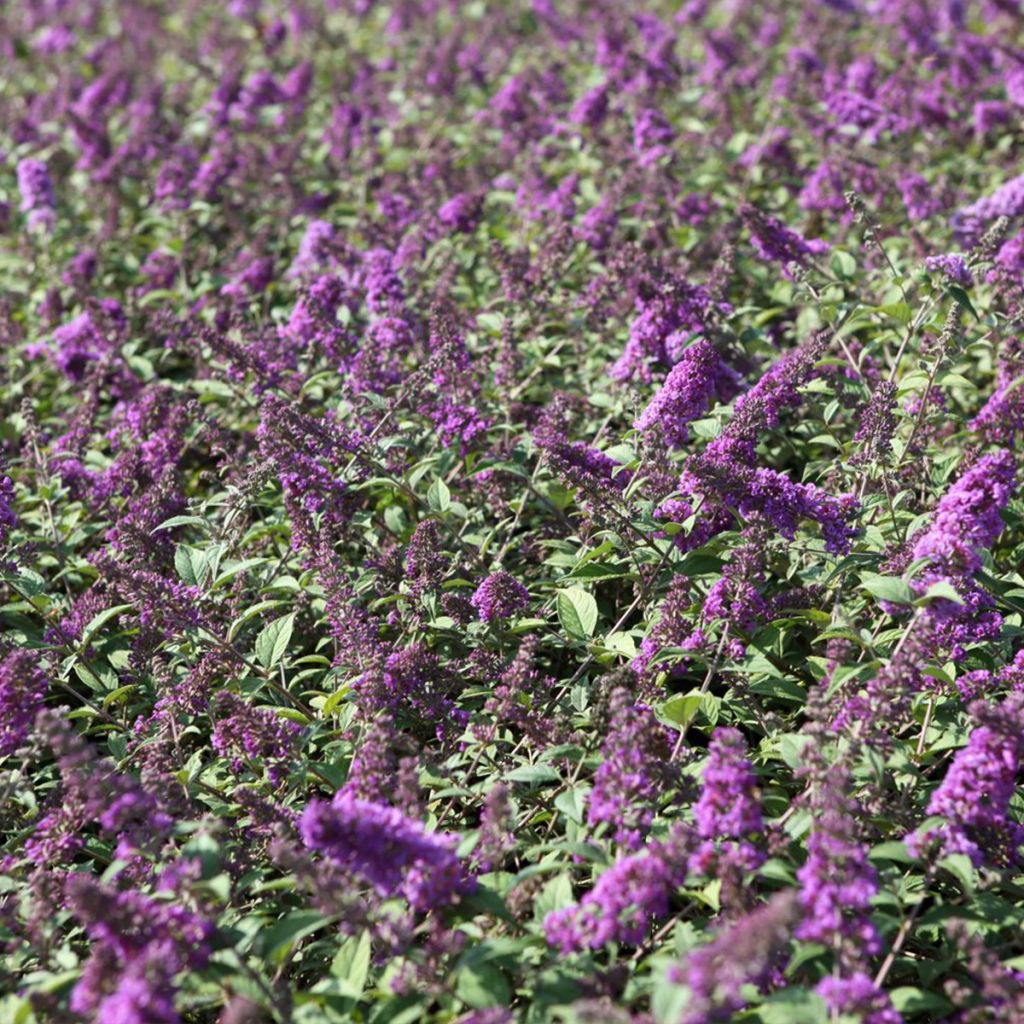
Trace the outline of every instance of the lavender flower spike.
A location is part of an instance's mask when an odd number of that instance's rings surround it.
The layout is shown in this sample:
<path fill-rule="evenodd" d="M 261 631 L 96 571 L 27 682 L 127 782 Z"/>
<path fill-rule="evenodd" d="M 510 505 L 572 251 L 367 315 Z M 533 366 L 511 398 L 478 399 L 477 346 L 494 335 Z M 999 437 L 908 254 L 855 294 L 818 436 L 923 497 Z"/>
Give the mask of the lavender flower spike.
<path fill-rule="evenodd" d="M 20 208 L 22 212 L 26 213 L 29 226 L 51 228 L 55 221 L 55 201 L 52 183 L 47 165 L 43 161 L 27 158 L 20 161 L 17 166 L 17 178 L 21 201 Z"/>
<path fill-rule="evenodd" d="M 724 368 L 720 357 L 710 342 L 701 337 L 685 351 L 680 361 L 671 370 L 663 385 L 636 422 L 636 428 L 643 431 L 659 428 L 670 447 L 681 447 L 688 439 L 687 424 L 705 413 L 716 390 Z"/>
<path fill-rule="evenodd" d="M 359 799 L 343 789 L 329 802 L 313 800 L 299 819 L 299 833 L 307 846 L 322 853 L 336 863 L 362 877 L 383 896 L 403 895 L 415 909 L 426 911 L 453 903 L 472 885 L 454 852 L 455 837 L 426 831 L 423 826 L 395 808 Z"/>
<path fill-rule="evenodd" d="M 480 620 L 487 623 L 512 617 L 525 609 L 529 602 L 529 592 L 512 575 L 504 571 L 499 571 L 489 576 L 481 582 L 471 599 L 471 603 L 477 610 Z"/>

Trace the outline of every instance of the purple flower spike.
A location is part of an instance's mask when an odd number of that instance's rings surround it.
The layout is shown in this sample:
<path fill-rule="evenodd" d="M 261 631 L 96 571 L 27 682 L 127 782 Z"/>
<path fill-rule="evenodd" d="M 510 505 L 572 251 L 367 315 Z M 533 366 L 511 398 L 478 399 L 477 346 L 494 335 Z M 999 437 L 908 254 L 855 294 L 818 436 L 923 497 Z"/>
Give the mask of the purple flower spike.
<path fill-rule="evenodd" d="M 500 571 L 487 577 L 478 587 L 471 599 L 471 603 L 477 610 L 480 620 L 487 623 L 500 619 L 511 618 L 524 610 L 529 602 L 529 592 L 512 575 L 504 571 Z"/>

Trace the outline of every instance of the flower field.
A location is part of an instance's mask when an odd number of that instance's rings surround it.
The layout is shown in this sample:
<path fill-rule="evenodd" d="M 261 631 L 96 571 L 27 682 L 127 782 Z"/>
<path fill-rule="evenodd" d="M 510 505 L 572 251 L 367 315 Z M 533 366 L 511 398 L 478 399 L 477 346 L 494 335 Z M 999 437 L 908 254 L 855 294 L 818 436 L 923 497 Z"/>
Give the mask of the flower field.
<path fill-rule="evenodd" d="M 1 1024 L 897 1024 L 1024 1023 L 1024 466 L 1024 11 L 1017 0 L 230 0 L 29 0 L 0 6 L 0 1019 Z"/>

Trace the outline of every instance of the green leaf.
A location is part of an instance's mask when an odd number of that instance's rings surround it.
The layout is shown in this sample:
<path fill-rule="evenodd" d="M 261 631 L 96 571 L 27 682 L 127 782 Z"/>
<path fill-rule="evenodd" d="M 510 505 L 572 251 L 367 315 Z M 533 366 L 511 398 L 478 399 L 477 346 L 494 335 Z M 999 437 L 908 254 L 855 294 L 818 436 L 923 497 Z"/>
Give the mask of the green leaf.
<path fill-rule="evenodd" d="M 504 972 L 492 964 L 480 963 L 458 970 L 456 984 L 456 996 L 474 1009 L 484 1009 L 497 1006 L 507 1006 L 511 998 L 510 986 Z"/>
<path fill-rule="evenodd" d="M 603 452 L 606 456 L 621 464 L 626 465 L 636 460 L 637 454 L 634 448 L 627 444 L 618 444 L 607 449 Z"/>
<path fill-rule="evenodd" d="M 512 915 L 501 896 L 495 891 L 480 883 L 461 898 L 465 906 L 479 913 L 486 914 L 504 921 L 510 924 L 517 925 L 517 919 Z"/>
<path fill-rule="evenodd" d="M 957 302 L 971 313 L 977 321 L 981 319 L 974 307 L 966 291 L 962 287 L 950 285 L 948 289 L 949 293 Z"/>
<path fill-rule="evenodd" d="M 806 689 L 791 680 L 778 677 L 773 677 L 753 684 L 749 687 L 751 693 L 770 695 L 779 699 L 793 701 L 803 704 L 807 697 Z"/>
<path fill-rule="evenodd" d="M 944 1017 L 953 1009 L 953 1005 L 945 998 L 936 992 L 923 990 L 915 987 L 903 986 L 890 991 L 890 997 L 894 1007 L 899 1013 L 910 1014 L 929 1013 L 931 1019 L 936 1020 Z"/>
<path fill-rule="evenodd" d="M 506 774 L 503 778 L 507 781 L 529 784 L 540 784 L 560 781 L 560 776 L 557 771 L 548 765 L 539 764 L 537 765 L 524 765 Z"/>
<path fill-rule="evenodd" d="M 570 579 L 600 580 L 620 578 L 629 574 L 630 570 L 628 566 L 609 563 L 587 562 L 574 568 L 569 575 Z"/>
<path fill-rule="evenodd" d="M 618 631 L 607 635 L 604 639 L 604 645 L 606 649 L 618 651 L 627 657 L 634 658 L 638 652 L 634 638 L 629 632 Z"/>
<path fill-rule="evenodd" d="M 46 580 L 38 573 L 33 570 L 24 568 L 18 570 L 16 577 L 5 576 L 5 579 L 11 580 L 24 595 L 29 598 L 41 596 L 47 591 Z"/>
<path fill-rule="evenodd" d="M 189 549 L 183 545 L 176 550 L 174 558 L 175 566 L 180 578 L 186 583 L 192 585 L 196 585 L 196 581 Z"/>
<path fill-rule="evenodd" d="M 829 434 L 823 433 L 811 438 L 808 443 L 815 444 L 820 444 L 839 449 L 843 448 L 841 444 L 836 438 Z"/>
<path fill-rule="evenodd" d="M 903 863 L 913 863 L 914 859 L 911 855 L 905 843 L 899 840 L 894 840 L 881 843 L 874 846 L 869 852 L 869 857 L 874 860 L 882 860 Z"/>
<path fill-rule="evenodd" d="M 566 908 L 574 902 L 571 879 L 568 874 L 562 873 L 548 881 L 537 896 L 534 902 L 534 909 L 536 917 L 541 921 L 550 912 Z"/>
<path fill-rule="evenodd" d="M 879 311 L 886 315 L 891 316 L 904 326 L 910 323 L 912 319 L 912 311 L 908 305 L 904 302 L 897 302 L 888 304 L 878 307 Z"/>
<path fill-rule="evenodd" d="M 897 386 L 897 395 L 902 395 L 907 392 L 924 388 L 927 384 L 928 380 L 928 374 L 923 371 L 915 370 L 907 373 L 901 378 Z"/>
<path fill-rule="evenodd" d="M 938 864 L 952 874 L 961 884 L 965 892 L 970 893 L 974 892 L 975 882 L 974 868 L 970 858 L 965 854 L 958 853 L 948 855 L 939 860 Z"/>
<path fill-rule="evenodd" d="M 811 742 L 811 738 L 805 734 L 799 733 L 788 733 L 778 737 L 778 749 L 782 758 L 789 767 L 795 770 L 801 766 L 803 761 L 802 753 L 804 746 Z"/>
<path fill-rule="evenodd" d="M 477 325 L 489 331 L 496 333 L 500 333 L 505 321 L 505 316 L 497 312 L 485 312 L 477 314 L 476 321 Z"/>
<path fill-rule="evenodd" d="M 136 684 L 129 684 L 117 688 L 106 695 L 103 700 L 102 706 L 105 710 L 114 704 L 125 700 L 136 688 Z"/>
<path fill-rule="evenodd" d="M 214 589 L 233 579 L 238 574 L 268 563 L 269 559 L 262 557 L 258 557 L 240 561 L 230 565 L 214 579 L 212 586 Z"/>
<path fill-rule="evenodd" d="M 435 512 L 442 513 L 448 510 L 451 505 L 451 497 L 449 488 L 442 479 L 438 478 L 433 482 L 428 490 L 427 498 L 429 507 Z"/>
<path fill-rule="evenodd" d="M 40 983 L 32 984 L 33 993 L 48 994 L 59 994 L 70 989 L 73 983 L 78 980 L 82 973 L 80 967 L 53 974 Z"/>
<path fill-rule="evenodd" d="M 328 697 L 320 709 L 321 716 L 328 719 L 335 711 L 346 696 L 351 692 L 351 686 L 344 685 Z"/>
<path fill-rule="evenodd" d="M 802 988 L 789 988 L 766 998 L 757 1011 L 757 1019 L 766 1024 L 825 1024 L 829 1019 L 827 1008 L 823 1000 L 813 992 Z"/>
<path fill-rule="evenodd" d="M 842 250 L 836 249 L 833 253 L 831 261 L 831 267 L 834 273 L 837 277 L 849 279 L 853 277 L 856 272 L 857 266 L 856 261 L 852 255 Z"/>
<path fill-rule="evenodd" d="M 207 552 L 184 544 L 177 547 L 174 560 L 176 569 L 180 577 L 185 583 L 195 586 L 201 585 L 208 572 Z"/>
<path fill-rule="evenodd" d="M 895 604 L 909 604 L 913 603 L 915 596 L 910 586 L 903 579 L 878 575 L 866 575 L 861 577 L 861 584 L 870 594 L 878 599 Z"/>
<path fill-rule="evenodd" d="M 117 676 L 108 668 L 97 666 L 97 671 L 93 671 L 89 666 L 77 660 L 74 664 L 74 672 L 80 680 L 92 689 L 98 692 L 104 692 L 117 686 Z"/>
<path fill-rule="evenodd" d="M 968 378 L 959 373 L 951 372 L 942 376 L 938 382 L 941 387 L 952 387 L 954 386 L 965 387 L 973 391 L 977 391 L 977 385 Z"/>
<path fill-rule="evenodd" d="M 371 963 L 371 942 L 369 932 L 364 930 L 357 936 L 350 936 L 342 944 L 332 962 L 330 972 L 333 977 L 345 983 L 349 996 L 356 999 L 360 998 L 366 985 Z"/>
<path fill-rule="evenodd" d="M 260 632 L 255 642 L 255 652 L 257 660 L 262 667 L 269 669 L 276 665 L 287 650 L 293 631 L 295 614 L 291 613 L 271 622 Z"/>
<path fill-rule="evenodd" d="M 299 910 L 289 914 L 268 929 L 259 933 L 254 944 L 256 953 L 269 960 L 281 960 L 294 943 L 331 923 L 331 918 L 317 911 L 307 910 Z"/>
<path fill-rule="evenodd" d="M 88 647 L 92 640 L 107 622 L 124 612 L 131 609 L 134 605 L 128 604 L 120 604 L 104 610 L 92 618 L 83 630 L 82 636 L 79 646 L 79 650 L 84 650 Z"/>
<path fill-rule="evenodd" d="M 698 693 L 676 695 L 661 703 L 657 709 L 660 714 L 674 724 L 684 727 L 689 725 L 700 709 L 703 695 Z"/>
<path fill-rule="evenodd" d="M 963 599 L 956 590 L 952 584 L 947 581 L 943 580 L 931 584 L 926 591 L 915 603 L 919 605 L 929 603 L 934 600 L 943 599 L 951 601 L 956 604 L 961 605 L 965 603 Z"/>
<path fill-rule="evenodd" d="M 192 515 L 179 515 L 170 518 L 164 521 L 153 529 L 151 533 L 156 533 L 162 530 L 166 530 L 185 525 L 205 525 L 207 521 L 203 517 Z"/>
<path fill-rule="evenodd" d="M 691 421 L 687 426 L 690 431 L 696 436 L 705 439 L 713 439 L 721 433 L 722 428 L 722 424 L 717 418 L 704 418 Z"/>
<path fill-rule="evenodd" d="M 558 591 L 556 604 L 558 617 L 563 628 L 572 636 L 583 639 L 593 636 L 597 624 L 598 614 L 597 604 L 592 595 L 577 587 L 573 587 Z"/>
<path fill-rule="evenodd" d="M 270 599 L 256 604 L 245 610 L 238 618 L 234 620 L 229 628 L 227 640 L 231 642 L 235 639 L 242 626 L 251 619 L 265 612 L 288 604 L 289 602 L 282 599 Z"/>
<path fill-rule="evenodd" d="M 578 787 L 559 793 L 554 802 L 554 806 L 570 820 L 579 824 L 583 823 L 586 790 Z"/>
<path fill-rule="evenodd" d="M 672 980 L 663 972 L 655 987 L 652 997 L 651 1007 L 656 1021 L 660 1024 L 672 1024 L 685 1018 L 685 1012 L 690 999 L 689 990 Z"/>

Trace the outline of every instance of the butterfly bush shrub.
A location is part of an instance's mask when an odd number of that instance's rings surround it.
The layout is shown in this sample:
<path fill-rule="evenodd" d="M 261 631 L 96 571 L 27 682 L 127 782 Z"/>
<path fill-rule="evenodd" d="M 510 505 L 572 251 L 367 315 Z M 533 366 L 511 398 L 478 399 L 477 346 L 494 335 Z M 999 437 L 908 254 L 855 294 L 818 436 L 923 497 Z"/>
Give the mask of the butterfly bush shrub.
<path fill-rule="evenodd" d="M 0 1020 L 28 1024 L 714 1024 L 963 1024 L 1024 1021 L 1024 528 L 1019 449 L 1024 428 L 1024 14 L 1018 0 L 380 0 L 29 1 L 0 9 L 0 757 Z"/>

